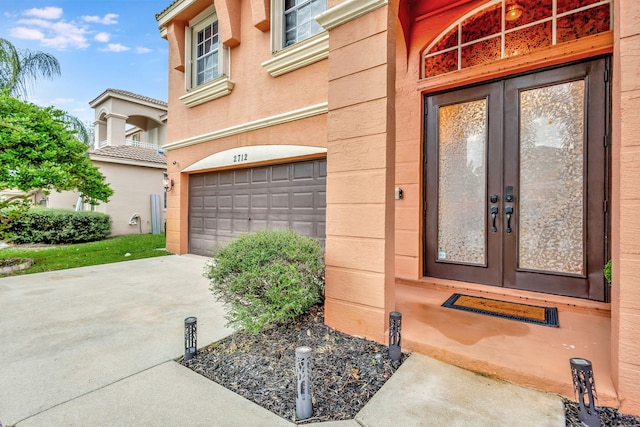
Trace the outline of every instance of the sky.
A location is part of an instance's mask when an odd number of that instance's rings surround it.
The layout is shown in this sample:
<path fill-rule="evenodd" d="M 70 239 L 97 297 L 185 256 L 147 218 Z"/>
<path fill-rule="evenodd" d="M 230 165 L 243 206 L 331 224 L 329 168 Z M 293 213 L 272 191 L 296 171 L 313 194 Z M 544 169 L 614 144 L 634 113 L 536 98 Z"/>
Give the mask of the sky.
<path fill-rule="evenodd" d="M 42 79 L 30 92 L 29 100 L 41 106 L 54 106 L 77 117 L 85 123 L 94 121 L 94 112 L 88 103 L 109 88 L 129 91 L 163 101 L 167 101 L 168 59 L 168 43 L 160 35 L 155 15 L 171 4 L 171 0 L 0 0 L 0 37 L 8 40 L 19 50 L 27 49 L 33 52 L 39 51 L 51 54 L 57 58 L 61 67 L 61 76 L 48 80 Z"/>

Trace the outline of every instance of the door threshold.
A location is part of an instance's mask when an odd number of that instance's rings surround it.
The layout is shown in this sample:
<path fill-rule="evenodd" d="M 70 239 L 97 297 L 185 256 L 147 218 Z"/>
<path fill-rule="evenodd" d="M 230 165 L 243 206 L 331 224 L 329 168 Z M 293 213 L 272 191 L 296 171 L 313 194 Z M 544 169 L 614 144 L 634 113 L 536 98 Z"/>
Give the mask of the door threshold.
<path fill-rule="evenodd" d="M 611 310 L 611 304 L 603 302 L 579 298 L 514 289 L 445 279 L 426 277 L 418 279 L 413 279 L 395 278 L 397 284 L 422 287 L 427 286 L 443 290 L 450 288 L 452 292 L 463 293 L 469 293 L 473 295 L 496 299 L 501 299 L 512 302 L 519 302 L 528 301 L 527 303 L 534 305 L 552 305 L 560 308 L 591 312 L 597 312 L 600 314 L 610 316 Z"/>

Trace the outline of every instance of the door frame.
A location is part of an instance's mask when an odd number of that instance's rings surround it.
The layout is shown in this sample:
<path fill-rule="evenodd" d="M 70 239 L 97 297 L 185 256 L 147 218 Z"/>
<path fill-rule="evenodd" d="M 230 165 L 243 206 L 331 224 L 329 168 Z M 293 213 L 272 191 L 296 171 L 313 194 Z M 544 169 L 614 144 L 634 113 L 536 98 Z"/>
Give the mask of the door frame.
<path fill-rule="evenodd" d="M 422 238 L 423 252 L 422 271 L 424 276 L 462 281 L 604 301 L 608 299 L 602 271 L 603 266 L 609 253 L 608 242 L 610 224 L 607 206 L 610 192 L 610 122 L 611 118 L 610 95 L 611 91 L 610 72 L 610 55 L 544 68 L 506 77 L 501 79 L 442 91 L 424 94 L 423 135 L 423 228 Z M 501 284 L 495 281 L 496 267 L 489 274 L 477 269 L 459 268 L 446 262 L 436 261 L 437 243 L 429 247 L 429 242 L 437 242 L 437 214 L 438 167 L 427 168 L 428 159 L 438 159 L 438 145 L 428 143 L 435 138 L 437 114 L 433 114 L 433 104 L 445 105 L 456 97 L 460 103 L 460 95 L 467 92 L 471 98 L 475 92 L 478 100 L 483 93 L 492 93 L 492 85 L 504 85 L 503 94 L 495 104 L 506 111 L 508 99 L 513 99 L 511 91 L 555 84 L 578 79 L 581 74 L 574 69 L 583 69 L 587 102 L 585 112 L 585 190 L 584 213 L 587 227 L 593 227 L 597 222 L 602 229 L 603 239 L 594 238 L 594 231 L 585 229 L 585 274 L 579 287 L 570 293 L 555 273 L 532 273 L 519 269 L 506 270 L 517 263 L 517 254 L 500 245 L 501 256 L 512 257 L 508 260 L 501 260 L 499 270 Z M 500 162 L 504 169 L 507 129 L 519 131 L 519 114 L 505 114 L 488 122 L 487 159 L 491 156 L 492 162 Z M 520 177 L 518 167 L 512 166 L 511 177 L 494 177 L 487 170 L 487 186 L 494 185 L 499 181 L 498 187 L 504 189 L 505 181 Z M 529 274 L 536 274 L 541 286 L 523 286 L 523 282 Z M 602 185 L 601 197 L 595 197 L 586 189 Z M 486 230 L 491 226 L 487 202 L 485 206 Z M 500 136 L 501 144 L 490 144 L 491 138 L 497 132 Z M 487 247 L 487 260 L 490 265 L 493 256 L 489 241 Z M 504 202 L 500 207 L 500 223 L 504 222 Z M 499 153 L 488 152 L 498 146 L 502 147 Z M 592 154 L 600 148 L 604 151 L 602 156 Z M 488 114 L 491 115 L 492 103 L 488 103 Z M 518 178 L 510 185 L 519 186 Z M 491 237 L 487 232 L 487 240 Z"/>

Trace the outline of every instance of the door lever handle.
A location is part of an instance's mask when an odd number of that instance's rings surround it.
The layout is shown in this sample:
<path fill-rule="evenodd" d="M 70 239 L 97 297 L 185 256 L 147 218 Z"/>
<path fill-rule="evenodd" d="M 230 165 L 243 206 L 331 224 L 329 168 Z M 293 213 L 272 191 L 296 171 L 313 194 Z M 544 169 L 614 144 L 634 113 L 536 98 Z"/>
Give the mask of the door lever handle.
<path fill-rule="evenodd" d="M 505 209 L 505 213 L 507 218 L 506 233 L 511 233 L 512 229 L 511 228 L 511 220 L 513 212 L 513 207 L 509 206 L 508 205 Z"/>
<path fill-rule="evenodd" d="M 496 206 L 491 206 L 490 210 L 492 222 L 492 232 L 495 233 L 497 232 L 496 222 L 496 218 L 498 213 L 498 207 Z"/>

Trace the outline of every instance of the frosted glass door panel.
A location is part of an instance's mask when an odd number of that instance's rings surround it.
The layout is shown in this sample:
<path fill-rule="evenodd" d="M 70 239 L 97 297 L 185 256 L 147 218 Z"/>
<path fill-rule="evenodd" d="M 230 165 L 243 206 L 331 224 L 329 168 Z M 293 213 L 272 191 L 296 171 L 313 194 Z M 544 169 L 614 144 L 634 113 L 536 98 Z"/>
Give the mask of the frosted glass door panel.
<path fill-rule="evenodd" d="M 584 152 L 585 82 L 581 80 L 520 92 L 520 176 L 518 266 L 522 269 L 584 275 L 585 269 L 584 256 L 585 232 L 584 221 L 585 189 L 584 168 Z"/>
<path fill-rule="evenodd" d="M 486 158 L 487 136 L 487 99 L 472 101 L 440 107 L 438 115 L 438 247 L 437 260 L 482 265 L 486 264 Z"/>

